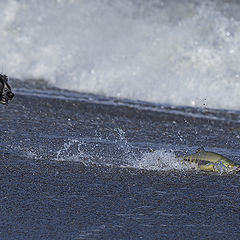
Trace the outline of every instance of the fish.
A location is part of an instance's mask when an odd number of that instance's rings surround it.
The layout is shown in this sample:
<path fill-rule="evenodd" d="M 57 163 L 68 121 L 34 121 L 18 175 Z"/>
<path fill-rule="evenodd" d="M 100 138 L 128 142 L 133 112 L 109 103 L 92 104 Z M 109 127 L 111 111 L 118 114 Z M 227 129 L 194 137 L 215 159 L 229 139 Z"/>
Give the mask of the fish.
<path fill-rule="evenodd" d="M 193 169 L 202 171 L 207 172 L 218 172 L 222 174 L 223 173 L 239 173 L 240 171 L 240 165 L 234 162 L 226 157 L 214 152 L 206 151 L 203 147 L 198 149 L 197 149 L 196 153 L 188 155 L 181 156 L 179 157 L 182 163 L 189 167 Z"/>

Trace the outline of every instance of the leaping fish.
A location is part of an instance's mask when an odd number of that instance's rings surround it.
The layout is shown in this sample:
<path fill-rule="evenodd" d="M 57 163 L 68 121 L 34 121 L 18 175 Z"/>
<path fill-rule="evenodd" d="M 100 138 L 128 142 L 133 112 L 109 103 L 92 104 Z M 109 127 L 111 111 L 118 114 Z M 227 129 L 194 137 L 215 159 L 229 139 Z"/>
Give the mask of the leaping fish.
<path fill-rule="evenodd" d="M 214 152 L 205 151 L 204 148 L 200 148 L 194 154 L 181 156 L 180 158 L 183 163 L 193 169 L 210 172 L 229 173 L 236 173 L 240 172 L 240 165 L 235 163 L 226 157 Z"/>

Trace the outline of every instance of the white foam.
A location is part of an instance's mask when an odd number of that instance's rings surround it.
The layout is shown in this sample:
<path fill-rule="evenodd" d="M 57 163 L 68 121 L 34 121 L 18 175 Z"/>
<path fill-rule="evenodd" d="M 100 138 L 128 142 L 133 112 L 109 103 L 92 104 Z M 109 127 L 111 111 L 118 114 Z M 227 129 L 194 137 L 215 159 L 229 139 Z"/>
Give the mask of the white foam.
<path fill-rule="evenodd" d="M 164 150 L 160 150 L 150 153 L 144 153 L 141 158 L 133 163 L 133 167 L 136 168 L 141 169 L 162 171 L 177 170 L 189 170 L 189 169 L 186 165 L 182 164 L 180 160 L 176 158 L 175 154 L 173 152 L 169 152 Z"/>
<path fill-rule="evenodd" d="M 164 1 L 152 0 L 148 1 L 114 0 L 50 0 L 46 1 L 22 0 L 0 1 L 0 11 L 1 15 L 0 30 L 1 34 L 0 43 L 0 66 L 10 77 L 27 78 L 44 78 L 52 84 L 61 88 L 140 100 L 178 105 L 204 106 L 216 108 L 239 109 L 240 83 L 240 20 L 238 16 L 240 9 L 240 4 L 223 2 L 216 3 L 207 0 L 181 1 Z"/>

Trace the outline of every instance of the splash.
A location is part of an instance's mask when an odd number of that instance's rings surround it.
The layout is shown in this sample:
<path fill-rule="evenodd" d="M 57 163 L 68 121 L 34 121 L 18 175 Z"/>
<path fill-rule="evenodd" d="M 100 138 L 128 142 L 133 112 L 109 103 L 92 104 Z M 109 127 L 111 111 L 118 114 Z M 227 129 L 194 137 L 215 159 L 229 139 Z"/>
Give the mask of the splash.
<path fill-rule="evenodd" d="M 158 151 L 144 153 L 140 159 L 133 164 L 134 168 L 150 170 L 164 171 L 177 170 L 188 170 L 189 168 L 181 163 L 181 161 L 177 158 L 176 157 L 174 153 L 170 151 L 160 150 L 156 150 Z"/>
<path fill-rule="evenodd" d="M 128 142 L 126 136 L 125 138 L 125 133 L 122 129 L 118 128 L 115 129 L 115 130 L 118 134 L 119 139 L 118 139 L 114 142 L 116 143 L 118 147 L 118 151 L 119 149 L 121 153 L 121 158 L 125 160 L 126 163 L 129 163 L 131 161 L 135 161 L 137 159 L 136 154 L 132 145 Z"/>
<path fill-rule="evenodd" d="M 80 162 L 84 164 L 85 165 L 94 164 L 93 160 L 93 156 L 90 155 L 83 151 L 82 149 L 85 144 L 84 141 L 80 141 L 76 139 L 69 139 L 68 142 L 64 143 L 63 147 L 59 150 L 57 151 L 57 155 L 55 160 L 60 161 L 69 161 Z"/>
<path fill-rule="evenodd" d="M 87 166 L 91 165 L 100 166 L 106 166 L 124 168 L 131 168 L 149 170 L 162 171 L 181 170 L 185 170 L 190 169 L 185 165 L 181 163 L 179 159 L 177 159 L 174 153 L 170 151 L 159 150 L 152 152 L 148 152 L 136 151 L 136 148 L 126 141 L 124 130 L 118 129 L 117 128 L 120 138 L 115 141 L 110 150 L 108 144 L 108 149 L 111 154 L 106 151 L 99 155 L 98 147 L 105 148 L 104 144 L 94 142 L 95 147 L 90 147 L 91 151 L 89 151 L 89 145 L 87 142 L 81 141 L 75 139 L 69 140 L 63 146 L 57 153 L 56 161 L 69 161 L 80 162 Z M 92 151 L 92 149 L 96 149 L 96 151 Z M 112 150 L 117 151 L 113 152 Z"/>

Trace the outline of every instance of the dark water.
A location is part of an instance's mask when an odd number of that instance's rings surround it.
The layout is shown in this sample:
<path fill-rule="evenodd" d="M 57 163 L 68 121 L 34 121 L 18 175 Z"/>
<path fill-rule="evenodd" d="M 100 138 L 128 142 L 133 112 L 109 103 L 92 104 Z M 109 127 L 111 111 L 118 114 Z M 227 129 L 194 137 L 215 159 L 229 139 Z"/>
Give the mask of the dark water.
<path fill-rule="evenodd" d="M 0 213 L 0 239 L 240 239 L 240 198 L 239 175 L 226 175 L 208 174 L 187 170 L 178 165 L 175 154 L 195 151 L 200 146 L 219 152 L 239 163 L 240 112 L 223 111 L 154 105 L 141 102 L 133 102 L 70 92 L 62 92 L 50 89 L 38 90 L 15 88 L 16 96 L 8 106 L 1 106 L 1 136 L 1 165 L 0 178 L 1 184 Z M 159 156 L 165 163 L 155 164 Z"/>

